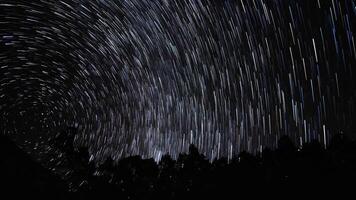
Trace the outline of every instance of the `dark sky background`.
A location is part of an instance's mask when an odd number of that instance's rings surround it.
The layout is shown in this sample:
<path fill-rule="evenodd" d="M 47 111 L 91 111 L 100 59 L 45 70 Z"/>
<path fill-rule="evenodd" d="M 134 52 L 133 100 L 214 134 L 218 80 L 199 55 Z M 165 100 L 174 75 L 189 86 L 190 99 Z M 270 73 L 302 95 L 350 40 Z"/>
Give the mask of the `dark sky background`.
<path fill-rule="evenodd" d="M 279 136 L 287 134 L 298 146 L 315 139 L 326 146 L 333 134 L 345 133 L 353 137 L 356 130 L 354 121 L 356 91 L 354 78 L 356 63 L 356 0 L 256 0 L 252 1 L 168 0 L 100 0 L 95 1 L 77 0 L 41 0 L 33 2 L 16 0 L 1 0 L 0 8 L 0 127 L 3 134 L 9 135 L 28 151 L 39 157 L 45 156 L 54 147 L 46 140 L 67 126 L 76 126 L 79 132 L 74 143 L 88 145 L 94 159 L 101 160 L 109 155 L 116 159 L 135 154 L 158 159 L 165 153 L 169 153 L 174 157 L 186 150 L 191 142 L 210 159 L 223 156 L 231 157 L 244 150 L 255 153 L 266 147 L 275 148 Z"/>

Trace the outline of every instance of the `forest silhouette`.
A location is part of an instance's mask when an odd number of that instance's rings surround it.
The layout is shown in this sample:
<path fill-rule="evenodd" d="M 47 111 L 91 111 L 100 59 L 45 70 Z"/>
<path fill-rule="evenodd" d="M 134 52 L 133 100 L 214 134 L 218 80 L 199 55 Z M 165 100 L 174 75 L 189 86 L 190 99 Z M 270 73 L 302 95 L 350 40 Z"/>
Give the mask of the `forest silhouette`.
<path fill-rule="evenodd" d="M 143 159 L 139 156 L 133 156 L 121 159 L 117 163 L 109 157 L 105 162 L 98 164 L 90 160 L 87 147 L 75 147 L 73 143 L 76 130 L 71 127 L 52 139 L 53 145 L 65 154 L 70 175 L 65 181 L 33 160 L 19 148 L 6 136 L 1 135 L 0 169 L 4 191 L 14 194 L 55 199 L 99 199 L 105 197 L 112 197 L 116 199 L 180 199 L 193 198 L 218 199 L 224 196 L 240 196 L 244 194 L 262 196 L 276 192 L 298 190 L 302 188 L 313 191 L 319 188 L 334 190 L 338 187 L 354 182 L 356 178 L 356 142 L 341 134 L 334 136 L 326 148 L 317 141 L 304 144 L 302 148 L 296 148 L 292 141 L 286 136 L 282 136 L 278 143 L 278 148 L 274 150 L 264 149 L 261 154 L 255 155 L 243 152 L 229 161 L 224 157 L 211 162 L 193 145 L 189 145 L 189 153 L 181 153 L 176 161 L 167 154 L 157 163 L 152 159 Z"/>

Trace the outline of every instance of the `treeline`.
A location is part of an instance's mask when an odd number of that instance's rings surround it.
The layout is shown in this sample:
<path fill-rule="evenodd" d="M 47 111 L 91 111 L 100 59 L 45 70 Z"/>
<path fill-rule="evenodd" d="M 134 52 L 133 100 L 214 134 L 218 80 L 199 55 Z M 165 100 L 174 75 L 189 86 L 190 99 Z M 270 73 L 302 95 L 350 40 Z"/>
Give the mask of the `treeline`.
<path fill-rule="evenodd" d="M 169 155 L 164 155 L 158 164 L 152 159 L 143 159 L 139 156 L 134 156 L 122 159 L 115 163 L 110 157 L 103 163 L 99 165 L 90 160 L 87 147 L 74 148 L 73 143 L 75 132 L 73 128 L 53 139 L 54 144 L 63 153 L 66 160 L 68 173 L 64 181 L 34 161 L 6 137 L 0 135 L 0 193 L 4 196 L 9 194 L 14 198 L 24 195 L 28 198 L 53 199 L 188 199 L 242 199 L 246 194 L 250 197 L 276 197 L 276 195 L 286 193 L 291 197 L 298 194 L 309 195 L 309 191 L 324 196 L 336 191 L 342 194 L 353 193 L 356 180 L 356 142 L 343 135 L 336 135 L 326 149 L 317 141 L 306 144 L 301 148 L 296 148 L 289 138 L 285 136 L 278 141 L 278 148 L 274 150 L 264 149 L 260 155 L 253 155 L 243 152 L 228 162 L 227 158 L 222 158 L 209 162 L 192 144 L 189 148 L 189 152 L 180 154 L 177 160 L 173 160 Z"/>
<path fill-rule="evenodd" d="M 218 199 L 224 196 L 239 196 L 244 194 L 262 196 L 283 191 L 298 192 L 316 191 L 321 188 L 325 194 L 342 186 L 353 185 L 356 180 L 356 142 L 349 139 L 343 135 L 336 135 L 326 149 L 317 141 L 311 142 L 297 149 L 287 136 L 281 137 L 278 143 L 278 148 L 274 150 L 264 149 L 260 155 L 253 155 L 243 152 L 228 162 L 227 158 L 222 158 L 209 162 L 198 150 L 195 146 L 191 145 L 187 154 L 183 153 L 179 155 L 178 159 L 174 160 L 168 155 L 163 156 L 158 164 L 152 159 L 143 159 L 139 156 L 134 156 L 122 159 L 116 163 L 110 157 L 102 165 L 96 166 L 94 162 L 89 162 L 89 154 L 87 148 L 81 148 L 76 151 L 70 145 L 65 147 L 72 172 L 69 181 L 76 187 L 71 194 L 73 198 L 85 199 L 90 198 L 101 198 L 105 196 L 114 197 L 118 199 L 170 199 L 213 198 Z"/>

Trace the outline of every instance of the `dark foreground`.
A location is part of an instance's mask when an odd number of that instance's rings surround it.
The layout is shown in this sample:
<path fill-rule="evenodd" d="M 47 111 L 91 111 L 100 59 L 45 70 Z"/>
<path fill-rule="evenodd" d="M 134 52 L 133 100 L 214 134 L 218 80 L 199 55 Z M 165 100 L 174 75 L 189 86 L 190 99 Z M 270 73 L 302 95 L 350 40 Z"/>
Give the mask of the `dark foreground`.
<path fill-rule="evenodd" d="M 31 159 L 28 155 L 21 151 L 11 140 L 4 136 L 0 137 L 0 157 L 1 195 L 10 194 L 12 198 L 22 196 L 39 199 L 174 199 L 221 199 L 230 195 L 229 199 L 241 199 L 244 195 L 265 197 L 272 196 L 286 192 L 291 197 L 297 194 L 313 192 L 323 195 L 338 191 L 344 194 L 353 192 L 352 186 L 356 185 L 356 143 L 339 134 L 334 138 L 326 150 L 317 141 L 304 145 L 302 149 L 297 149 L 287 137 L 282 137 L 279 142 L 279 148 L 273 151 L 267 149 L 260 155 L 254 156 L 244 152 L 229 162 L 224 157 L 211 163 L 191 145 L 188 154 L 181 154 L 177 160 L 173 160 L 166 154 L 158 164 L 152 159 L 142 159 L 138 156 L 128 157 L 116 163 L 109 159 L 98 167 L 89 161 L 89 154 L 85 148 L 80 148 L 76 150 L 70 145 L 62 148 L 69 162 L 68 167 L 72 170 L 69 180 L 63 180 Z M 68 190 L 70 184 L 72 189 Z"/>

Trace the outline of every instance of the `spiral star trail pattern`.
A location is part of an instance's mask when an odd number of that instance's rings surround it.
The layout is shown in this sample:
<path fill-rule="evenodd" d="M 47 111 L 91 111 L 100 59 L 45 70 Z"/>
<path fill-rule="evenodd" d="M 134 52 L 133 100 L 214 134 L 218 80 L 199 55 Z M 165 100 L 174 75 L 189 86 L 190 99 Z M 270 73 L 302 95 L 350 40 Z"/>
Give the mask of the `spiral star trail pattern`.
<path fill-rule="evenodd" d="M 353 79 L 356 58 L 355 29 L 356 1 L 322 0 L 315 1 L 303 0 L 228 0 L 220 1 L 198 0 L 98 0 L 94 1 L 78 0 L 41 0 L 37 1 L 1 0 L 0 5 L 0 98 L 1 126 L 4 133 L 18 135 L 36 133 L 34 137 L 46 137 L 69 125 L 78 127 L 79 133 L 76 137 L 76 143 L 88 145 L 93 158 L 99 160 L 109 155 L 116 159 L 137 154 L 159 160 L 162 154 L 169 153 L 175 158 L 192 143 L 210 159 L 226 156 L 230 158 L 242 151 L 257 153 L 266 147 L 275 148 L 279 137 L 287 133 L 298 146 L 315 139 L 326 146 L 332 135 L 353 130 L 352 120 L 355 113 L 355 83 Z"/>

